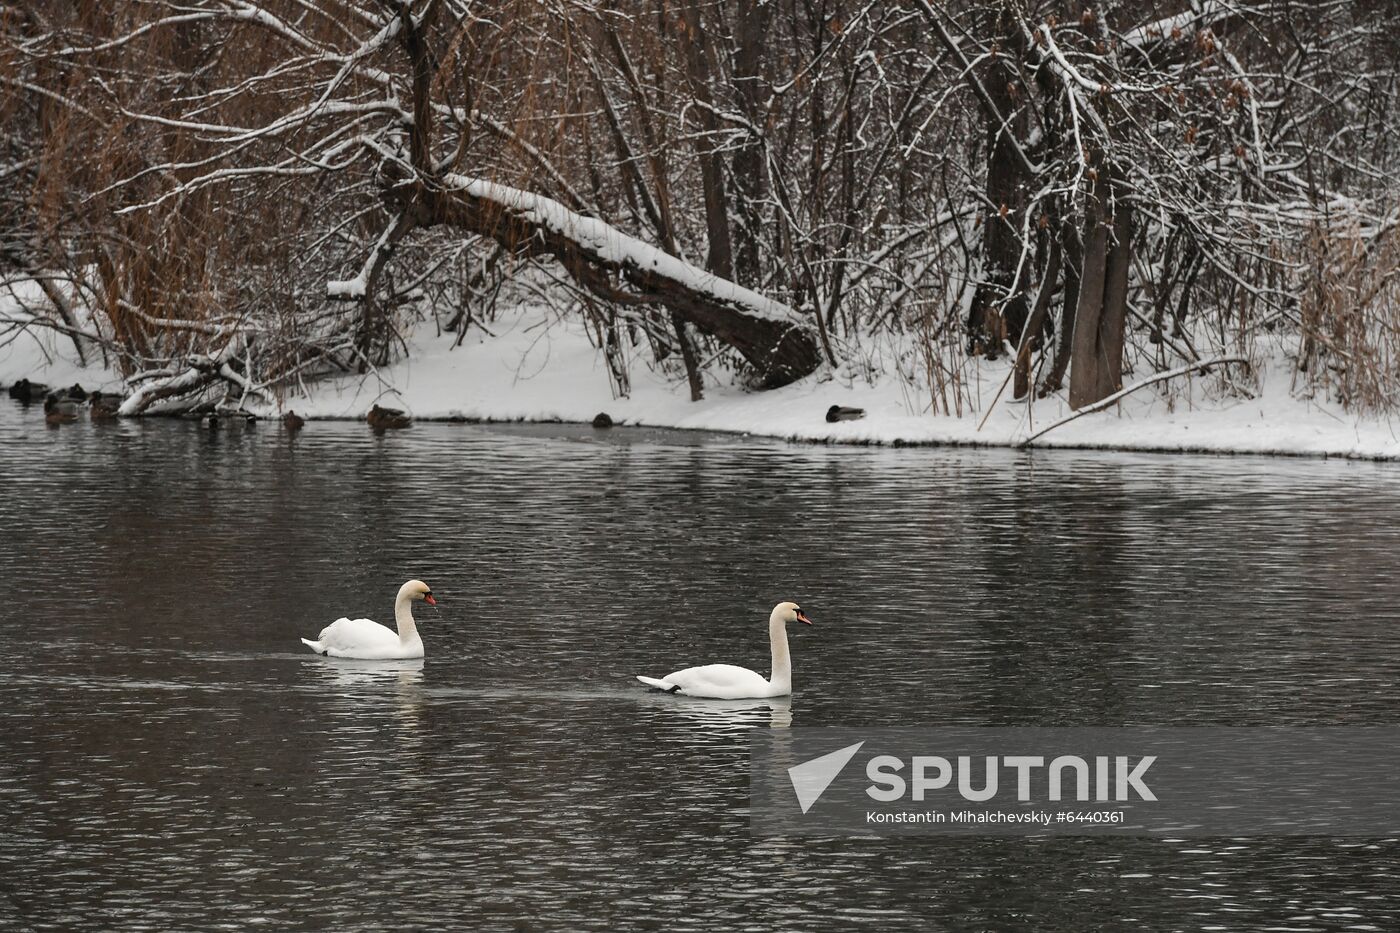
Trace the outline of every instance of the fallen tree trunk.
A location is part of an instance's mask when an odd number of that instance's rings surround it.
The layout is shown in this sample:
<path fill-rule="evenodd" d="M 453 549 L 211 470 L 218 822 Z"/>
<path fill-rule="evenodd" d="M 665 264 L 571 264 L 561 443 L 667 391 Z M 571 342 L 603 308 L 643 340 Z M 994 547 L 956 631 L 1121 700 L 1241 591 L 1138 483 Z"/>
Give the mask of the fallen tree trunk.
<path fill-rule="evenodd" d="M 266 391 L 252 384 L 247 376 L 235 370 L 229 363 L 234 357 L 234 342 L 230 341 L 220 350 L 210 355 L 200 355 L 189 358 L 182 368 L 174 367 L 167 369 L 135 374 L 127 380 L 129 385 L 141 384 L 119 406 L 117 413 L 121 418 L 141 415 L 157 402 L 169 398 L 194 395 L 220 379 L 245 393 L 254 395 L 264 402 L 268 400 Z"/>
<path fill-rule="evenodd" d="M 556 258 L 579 284 L 605 300 L 628 304 L 660 304 L 692 325 L 738 351 L 756 371 L 763 388 L 779 387 L 808 375 L 820 365 L 821 358 L 813 325 L 787 306 L 695 266 L 631 236 L 597 218 L 585 216 L 548 197 L 469 176 L 447 174 L 431 185 L 406 180 L 388 190 L 388 199 L 413 217 L 418 226 L 448 226 L 489 237 L 518 253 Z"/>

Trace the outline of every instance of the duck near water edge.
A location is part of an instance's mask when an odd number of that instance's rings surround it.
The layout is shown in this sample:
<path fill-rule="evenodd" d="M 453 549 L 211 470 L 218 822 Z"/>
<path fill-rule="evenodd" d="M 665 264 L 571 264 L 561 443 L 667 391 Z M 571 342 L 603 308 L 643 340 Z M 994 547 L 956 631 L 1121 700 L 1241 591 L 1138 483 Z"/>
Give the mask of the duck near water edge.
<path fill-rule="evenodd" d="M 413 420 L 404 410 L 382 407 L 375 403 L 365 418 L 372 430 L 379 432 L 392 429 L 400 429 L 409 427 Z"/>

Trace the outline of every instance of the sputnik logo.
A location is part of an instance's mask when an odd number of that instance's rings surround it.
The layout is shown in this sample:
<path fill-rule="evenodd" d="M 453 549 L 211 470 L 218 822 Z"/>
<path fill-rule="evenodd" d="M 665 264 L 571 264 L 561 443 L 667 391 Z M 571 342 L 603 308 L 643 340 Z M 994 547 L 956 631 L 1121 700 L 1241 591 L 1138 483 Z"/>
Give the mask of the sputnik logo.
<path fill-rule="evenodd" d="M 787 770 L 803 814 L 807 813 L 863 745 L 863 741 L 858 743 L 806 761 Z"/>

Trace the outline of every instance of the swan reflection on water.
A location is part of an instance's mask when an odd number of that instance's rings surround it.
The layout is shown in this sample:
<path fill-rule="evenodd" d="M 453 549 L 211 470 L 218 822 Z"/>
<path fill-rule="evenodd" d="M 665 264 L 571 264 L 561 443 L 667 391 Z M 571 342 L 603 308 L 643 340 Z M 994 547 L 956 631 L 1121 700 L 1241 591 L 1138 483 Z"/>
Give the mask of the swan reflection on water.
<path fill-rule="evenodd" d="M 383 686 L 394 682 L 401 686 L 421 683 L 424 664 L 424 658 L 380 660 L 363 660 L 328 657 L 322 657 L 313 662 L 327 678 L 329 685 L 339 687 L 350 687 Z"/>
<path fill-rule="evenodd" d="M 402 728 L 402 736 L 416 736 L 421 730 L 421 714 L 425 699 L 423 680 L 424 658 L 381 660 L 367 660 L 320 657 L 312 662 L 326 678 L 326 685 L 338 691 L 339 698 L 357 711 L 364 706 L 388 711 Z"/>
<path fill-rule="evenodd" d="M 791 696 L 747 699 L 723 700 L 696 698 L 659 693 L 641 695 L 640 700 L 661 715 L 672 714 L 693 720 L 703 727 L 719 732 L 735 732 L 755 728 L 790 728 L 793 718 Z"/>

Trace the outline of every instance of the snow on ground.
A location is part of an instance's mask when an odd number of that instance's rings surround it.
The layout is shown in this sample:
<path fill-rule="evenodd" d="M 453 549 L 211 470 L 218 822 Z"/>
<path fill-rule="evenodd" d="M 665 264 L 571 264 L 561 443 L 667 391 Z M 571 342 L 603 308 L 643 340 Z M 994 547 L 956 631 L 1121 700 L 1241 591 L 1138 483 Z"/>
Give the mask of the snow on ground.
<path fill-rule="evenodd" d="M 539 309 L 528 309 L 490 323 L 491 337 L 474 327 L 459 348 L 449 336 L 439 336 L 432 319 L 420 323 L 410 338 L 410 357 L 376 373 L 312 383 L 305 394 L 291 393 L 282 404 L 309 418 L 362 418 L 373 403 L 406 409 L 419 419 L 589 422 L 602 411 L 621 424 L 748 433 L 808 442 L 1013 445 L 1071 412 L 1063 398 L 1047 398 L 1030 405 L 1010 401 L 1009 385 L 979 430 L 979 423 L 1008 373 L 1009 360 L 973 363 L 982 410 L 959 417 L 928 415 L 929 394 L 895 375 L 880 377 L 872 384 L 826 371 L 779 390 L 755 392 L 707 381 L 705 400 L 692 404 L 683 378 L 652 371 L 639 349 L 630 369 L 632 388 L 629 398 L 613 398 L 604 358 L 589 342 L 580 321 L 562 321 Z M 1149 386 L 1105 411 L 1086 415 L 1037 439 L 1034 446 L 1330 456 L 1400 460 L 1400 418 L 1360 419 L 1333 405 L 1293 397 L 1285 362 L 1277 361 L 1263 375 L 1263 395 L 1252 400 L 1216 397 L 1214 376 L 1192 376 L 1190 398 L 1165 399 Z M 75 367 L 68 339 L 44 333 L 37 340 L 25 335 L 0 347 L 0 385 L 25 376 L 55 385 L 79 381 L 88 387 L 117 388 L 112 372 Z M 864 420 L 828 424 L 823 415 L 832 404 L 863 407 L 868 413 Z"/>
<path fill-rule="evenodd" d="M 431 320 L 419 326 L 410 357 L 373 377 L 348 379 L 314 387 L 310 398 L 291 398 L 285 404 L 311 417 L 360 417 L 374 403 L 407 409 L 419 418 L 588 422 L 600 411 L 625 424 L 749 433 L 810 442 L 1011 445 L 1072 412 L 1062 398 L 1039 399 L 1033 406 L 1009 401 L 1009 386 L 979 431 L 979 421 L 1008 373 L 1009 360 L 978 364 L 983 411 L 958 417 L 927 415 L 929 395 L 896 376 L 885 376 L 872 385 L 820 374 L 781 389 L 752 393 L 739 387 L 707 384 L 704 401 L 692 404 L 683 379 L 653 373 L 639 358 L 630 368 L 632 391 L 627 399 L 614 399 L 602 355 L 590 344 L 579 322 L 550 320 L 541 311 L 489 324 L 493 338 L 474 328 L 461 346 L 454 349 L 450 338 L 436 338 Z M 1080 418 L 1037 439 L 1036 445 L 1148 450 L 1188 450 L 1400 459 L 1400 420 L 1359 420 L 1332 406 L 1292 398 L 1287 370 L 1265 374 L 1266 392 L 1258 399 L 1201 400 L 1189 407 L 1181 400 L 1172 405 L 1147 387 L 1114 408 Z M 863 407 L 868 413 L 863 420 L 828 424 L 823 417 L 832 404 Z M 1213 377 L 1196 377 L 1200 397 Z"/>
<path fill-rule="evenodd" d="M 0 281 L 0 386 L 6 387 L 22 378 L 56 387 L 81 383 L 85 388 L 116 392 L 123 391 L 122 379 L 115 370 L 102 365 L 101 350 L 90 346 L 86 349 L 90 366 L 80 366 L 72 339 L 45 327 L 23 325 L 31 316 L 14 297 L 16 293 L 26 301 L 42 303 L 44 299 L 36 286 L 31 283 L 16 286 Z"/>

